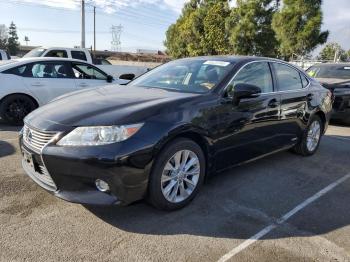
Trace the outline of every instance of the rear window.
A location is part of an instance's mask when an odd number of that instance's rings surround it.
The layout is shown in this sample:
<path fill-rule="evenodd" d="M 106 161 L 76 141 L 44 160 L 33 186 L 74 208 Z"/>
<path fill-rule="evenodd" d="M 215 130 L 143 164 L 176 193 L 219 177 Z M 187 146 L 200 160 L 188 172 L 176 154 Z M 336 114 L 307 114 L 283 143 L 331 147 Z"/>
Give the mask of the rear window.
<path fill-rule="evenodd" d="M 331 65 L 323 66 L 318 66 L 317 65 L 310 67 L 307 71 L 308 75 L 315 78 L 327 78 L 346 79 L 350 79 L 350 64 L 349 66 L 339 65 L 335 65 L 329 66 Z"/>
<path fill-rule="evenodd" d="M 71 51 L 72 58 L 75 59 L 87 61 L 87 60 L 85 52 L 81 51 Z"/>

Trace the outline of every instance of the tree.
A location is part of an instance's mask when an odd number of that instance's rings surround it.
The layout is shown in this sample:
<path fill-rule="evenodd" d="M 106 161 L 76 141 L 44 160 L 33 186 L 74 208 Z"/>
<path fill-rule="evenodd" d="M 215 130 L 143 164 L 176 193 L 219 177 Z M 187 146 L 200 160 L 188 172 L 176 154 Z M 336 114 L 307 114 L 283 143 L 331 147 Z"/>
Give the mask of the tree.
<path fill-rule="evenodd" d="M 322 60 L 331 60 L 333 61 L 335 57 L 341 61 L 346 61 L 347 59 L 347 55 L 345 50 L 337 43 L 328 43 L 321 51 L 318 58 Z"/>
<path fill-rule="evenodd" d="M 0 25 L 0 49 L 7 49 L 7 45 L 8 35 L 7 31 L 8 33 L 7 27 L 4 25 Z"/>
<path fill-rule="evenodd" d="M 217 3 L 212 4 L 208 4 L 204 7 L 202 11 L 204 19 L 203 18 L 203 23 L 204 37 L 201 38 L 201 45 L 205 54 L 210 55 L 221 55 L 229 53 L 229 45 L 228 36 L 225 29 L 225 22 L 230 13 L 230 10 L 227 1 L 216 1 Z"/>
<path fill-rule="evenodd" d="M 230 15 L 227 20 L 226 26 L 230 36 L 229 40 L 234 54 L 269 56 L 275 57 L 277 55 L 278 43 L 275 37 L 275 33 L 271 26 L 273 16 L 277 9 L 279 1 L 273 0 L 237 0 L 237 4 L 236 8 L 233 8 Z"/>
<path fill-rule="evenodd" d="M 8 31 L 8 35 L 7 48 L 11 56 L 12 55 L 16 55 L 19 50 L 19 45 L 17 31 L 16 25 L 12 22 L 11 23 Z"/>
<path fill-rule="evenodd" d="M 229 13 L 228 0 L 191 0 L 185 4 L 181 15 L 175 24 L 171 25 L 166 32 L 166 39 L 164 43 L 167 48 L 167 53 L 176 58 L 188 56 L 208 55 L 227 54 L 229 45 L 227 35 L 225 31 L 225 20 Z"/>
<path fill-rule="evenodd" d="M 304 56 L 313 50 L 317 45 L 325 43 L 327 40 L 329 33 L 328 31 L 321 32 L 322 18 L 321 4 L 323 0 L 284 0 L 282 8 L 273 16 L 272 26 L 276 34 L 276 37 L 280 44 L 279 50 L 284 57 L 288 59 L 294 54 Z"/>

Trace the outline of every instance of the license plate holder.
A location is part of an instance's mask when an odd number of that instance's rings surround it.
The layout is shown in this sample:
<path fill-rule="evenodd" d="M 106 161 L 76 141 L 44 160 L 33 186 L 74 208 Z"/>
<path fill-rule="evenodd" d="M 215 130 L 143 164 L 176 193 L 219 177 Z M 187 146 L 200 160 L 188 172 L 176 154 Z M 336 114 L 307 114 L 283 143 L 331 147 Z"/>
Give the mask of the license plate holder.
<path fill-rule="evenodd" d="M 31 167 L 34 171 L 35 169 L 34 167 L 33 154 L 28 151 L 23 147 L 22 146 L 23 158 L 27 165 Z"/>

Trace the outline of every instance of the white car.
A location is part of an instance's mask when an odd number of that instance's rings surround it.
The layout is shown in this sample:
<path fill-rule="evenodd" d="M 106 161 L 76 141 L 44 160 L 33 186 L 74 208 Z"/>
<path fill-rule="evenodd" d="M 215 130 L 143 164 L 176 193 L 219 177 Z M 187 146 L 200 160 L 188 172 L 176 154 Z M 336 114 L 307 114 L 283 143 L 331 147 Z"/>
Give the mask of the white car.
<path fill-rule="evenodd" d="M 12 124 L 21 124 L 25 116 L 36 108 L 45 104 L 57 97 L 67 93 L 83 89 L 91 88 L 111 84 L 123 84 L 129 81 L 124 80 L 119 80 L 115 81 L 112 77 L 100 69 L 88 63 L 78 60 L 73 59 L 51 58 L 25 58 L 21 59 L 4 61 L 0 66 L 0 117 L 4 120 Z"/>

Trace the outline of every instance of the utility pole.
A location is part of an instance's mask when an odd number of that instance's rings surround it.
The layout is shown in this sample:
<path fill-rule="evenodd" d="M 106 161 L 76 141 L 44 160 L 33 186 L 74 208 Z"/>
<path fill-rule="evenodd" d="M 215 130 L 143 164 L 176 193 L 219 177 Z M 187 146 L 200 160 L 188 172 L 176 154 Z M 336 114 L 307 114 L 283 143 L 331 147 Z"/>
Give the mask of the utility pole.
<path fill-rule="evenodd" d="M 82 0 L 81 3 L 82 7 L 81 5 L 81 48 L 85 48 L 85 0 Z"/>
<path fill-rule="evenodd" d="M 96 55 L 96 6 L 94 6 L 94 55 Z"/>

